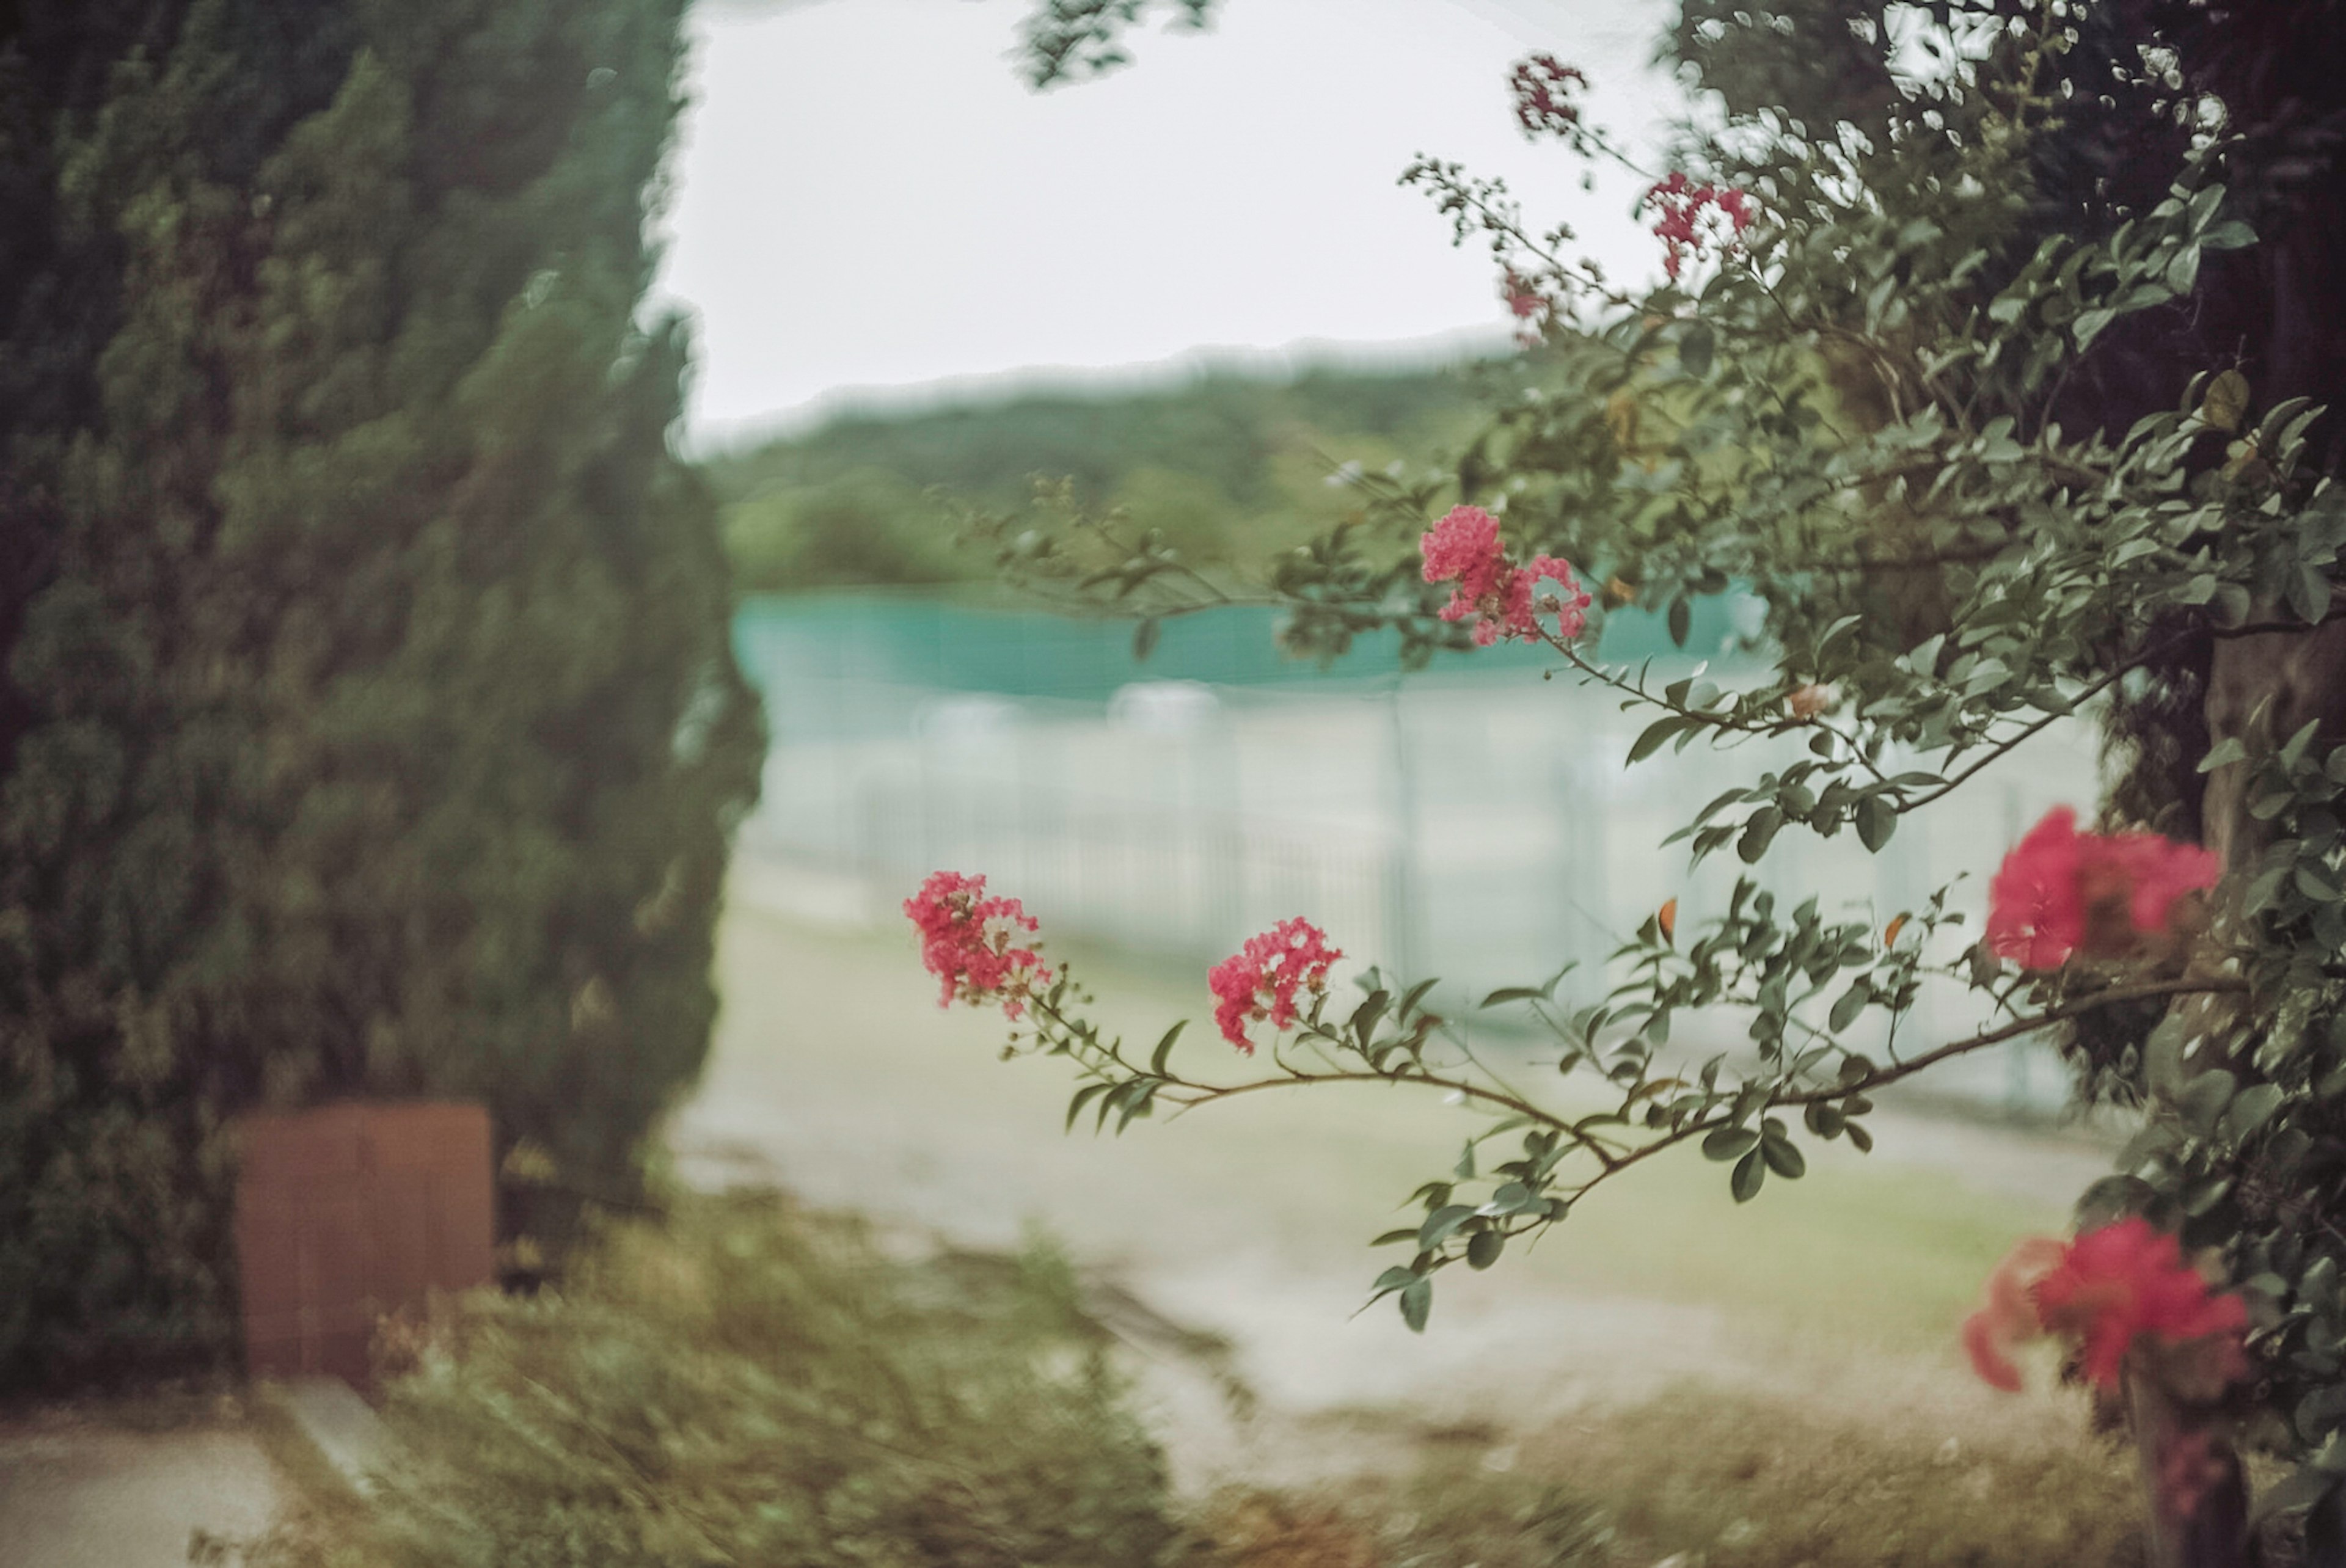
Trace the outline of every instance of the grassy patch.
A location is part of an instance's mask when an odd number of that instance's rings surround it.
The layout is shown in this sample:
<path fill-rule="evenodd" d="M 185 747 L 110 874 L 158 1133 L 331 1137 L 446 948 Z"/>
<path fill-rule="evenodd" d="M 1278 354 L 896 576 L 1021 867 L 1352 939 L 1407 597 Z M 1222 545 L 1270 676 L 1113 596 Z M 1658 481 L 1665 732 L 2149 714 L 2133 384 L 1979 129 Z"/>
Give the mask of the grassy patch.
<path fill-rule="evenodd" d="M 1639 1568 L 1661 1562 L 1693 1568 L 2130 1568 L 2142 1560 L 2130 1460 L 2113 1446 L 2094 1441 L 1972 1452 L 1923 1422 L 1904 1432 L 1865 1411 L 1841 1421 L 1784 1403 L 1688 1387 L 1648 1403 L 1592 1416 L 1504 1452 L 1506 1471 L 1494 1471 L 1490 1455 L 1441 1455 L 1404 1483 L 1336 1489 L 1312 1499 L 1241 1492 L 1213 1500 L 1203 1515 L 1219 1558 L 1238 1568 Z"/>
<path fill-rule="evenodd" d="M 1078 1314 L 1066 1268 L 1046 1251 L 984 1274 L 892 1261 L 851 1223 L 807 1217 L 776 1196 L 686 1200 L 666 1224 L 614 1227 L 564 1288 L 530 1300 L 478 1298 L 417 1369 L 393 1384 L 384 1414 L 399 1456 L 365 1502 L 329 1495 L 246 1553 L 254 1564 L 325 1563 L 336 1568 L 524 1568 L 590 1563 L 601 1568 L 730 1563 L 872 1568 L 941 1563 L 991 1568 L 1154 1564 L 1182 1551 L 1157 1449 L 1130 1412 L 1101 1335 Z"/>
<path fill-rule="evenodd" d="M 1712 1568 L 1953 1564 L 2093 1567 L 2137 1563 L 2138 1497 L 2128 1454 L 2081 1433 L 2068 1442 L 1965 1446 L 1920 1413 L 1904 1420 L 1897 1409 L 1832 1413 L 1780 1400 L 1727 1397 L 1691 1388 L 1529 1445 L 1527 1463 L 1606 1501 L 1624 1532 L 1662 1552 L 1698 1552 Z"/>
<path fill-rule="evenodd" d="M 1109 1335 L 1085 1312 L 1066 1266 L 1046 1247 L 1013 1257 L 954 1251 L 911 1263 L 892 1258 L 852 1222 L 809 1217 L 776 1196 L 684 1200 L 668 1224 L 615 1227 L 565 1290 L 534 1300 L 477 1301 L 393 1393 L 385 1414 L 406 1457 L 362 1500 L 313 1467 L 288 1466 L 308 1502 L 264 1542 L 216 1554 L 272 1568 L 765 1562 L 875 1568 L 1641 1568 L 1683 1553 L 1680 1568 L 1859 1568 L 1860 1564 L 2111 1568 L 2137 1562 L 2133 1481 L 2123 1454 L 2041 1421 L 2004 1430 L 1928 1410 L 1892 1393 L 1874 1410 L 1687 1385 L 1650 1402 L 1591 1410 L 1517 1441 L 1482 1426 L 1429 1433 L 1424 1468 L 1406 1482 L 1344 1483 L 1311 1495 L 1236 1492 L 1178 1507 L 1112 1363 Z"/>

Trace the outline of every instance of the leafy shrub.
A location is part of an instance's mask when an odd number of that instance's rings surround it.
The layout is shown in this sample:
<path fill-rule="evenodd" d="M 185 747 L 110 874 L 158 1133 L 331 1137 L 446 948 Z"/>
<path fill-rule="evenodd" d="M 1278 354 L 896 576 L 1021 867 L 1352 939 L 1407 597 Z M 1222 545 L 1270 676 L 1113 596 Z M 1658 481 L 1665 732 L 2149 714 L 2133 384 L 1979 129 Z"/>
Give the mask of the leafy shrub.
<path fill-rule="evenodd" d="M 723 507 L 723 537 L 739 587 L 753 592 L 839 585 L 931 584 L 950 581 L 965 568 L 954 559 L 945 514 L 915 485 L 885 470 L 858 469 L 816 484 L 765 490 Z"/>
<path fill-rule="evenodd" d="M 668 449 L 688 345 L 681 323 L 638 311 L 651 271 L 647 233 L 683 47 L 677 0 L 144 1 L 0 8 L 0 1388 L 222 1360 L 234 1346 L 227 1119 L 256 1105 L 423 1095 L 485 1100 L 502 1138 L 542 1147 L 571 1191 L 627 1193 L 650 1122 L 700 1066 L 716 1006 L 709 970 L 729 828 L 756 791 L 761 719 L 728 653 L 729 590 L 710 498 Z M 506 1195 L 502 1214 L 522 1234 L 559 1242 L 573 1202 L 550 1186 Z"/>

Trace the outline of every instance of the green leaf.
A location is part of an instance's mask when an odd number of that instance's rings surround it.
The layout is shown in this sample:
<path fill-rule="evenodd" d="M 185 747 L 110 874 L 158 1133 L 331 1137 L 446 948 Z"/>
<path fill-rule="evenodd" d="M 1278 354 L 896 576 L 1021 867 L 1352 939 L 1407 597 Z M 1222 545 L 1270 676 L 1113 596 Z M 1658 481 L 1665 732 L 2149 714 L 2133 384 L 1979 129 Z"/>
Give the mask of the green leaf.
<path fill-rule="evenodd" d="M 1538 987 L 1510 986 L 1497 989 L 1488 993 L 1477 1006 L 1484 1009 L 1513 1003 L 1545 999 L 1549 993 Z"/>
<path fill-rule="evenodd" d="M 1404 1322 L 1413 1332 L 1423 1332 L 1429 1317 L 1433 1287 L 1431 1278 L 1420 1276 L 1402 1289 L 1399 1296 L 1400 1311 Z"/>
<path fill-rule="evenodd" d="M 1348 1026 L 1362 1050 L 1366 1049 L 1391 1001 L 1391 992 L 1378 988 L 1353 1013 Z"/>
<path fill-rule="evenodd" d="M 1112 1085 L 1105 1084 L 1093 1084 L 1079 1089 L 1071 1099 L 1068 1108 L 1063 1131 L 1071 1133 L 1074 1121 L 1092 1100 L 1107 1093 Z"/>
<path fill-rule="evenodd" d="M 2177 1097 L 2176 1107 L 2186 1126 L 2203 1138 L 2213 1134 L 2218 1118 L 2233 1098 L 2237 1083 L 2231 1072 L 2214 1067 L 2193 1077 Z"/>
<path fill-rule="evenodd" d="M 2238 219 L 2229 219 L 2217 225 L 2201 237 L 2199 244 L 2205 250 L 2229 250 L 2249 248 L 2256 243 L 2256 233 L 2249 224 Z"/>
<path fill-rule="evenodd" d="M 1871 983 L 1862 978 L 1853 983 L 1834 1004 L 1829 1016 L 1829 1029 L 1837 1033 L 1846 1030 L 1855 1022 L 1872 998 Z"/>
<path fill-rule="evenodd" d="M 2201 248 L 2195 244 L 2188 244 L 2179 249 L 2167 267 L 2164 279 L 2166 286 L 2179 295 L 2188 295 L 2195 286 L 2203 253 Z"/>
<path fill-rule="evenodd" d="M 2214 1209 L 2230 1191 L 2233 1184 L 2229 1176 L 2207 1176 L 2189 1184 L 2184 1188 L 2180 1200 L 2180 1207 L 2187 1217 L 2196 1218 L 2203 1217 Z"/>
<path fill-rule="evenodd" d="M 1504 1237 L 1500 1231 L 1494 1229 L 1477 1232 L 1469 1240 L 1466 1256 L 1469 1266 L 1475 1270 L 1486 1269 L 1498 1260 L 1504 1246 Z"/>
<path fill-rule="evenodd" d="M 2241 740 L 2236 737 L 2228 737 L 2213 748 L 2198 764 L 2197 771 L 2203 774 L 2222 767 L 2246 760 L 2248 753 Z"/>
<path fill-rule="evenodd" d="M 1633 765 L 1651 756 L 1672 737 L 1687 728 L 1691 721 L 1681 716 L 1672 715 L 1654 721 L 1643 731 L 1633 744 L 1627 758 L 1628 763 Z"/>
<path fill-rule="evenodd" d="M 1852 1121 L 1846 1124 L 1845 1132 L 1851 1143 L 1862 1153 L 1870 1153 L 1873 1146 L 1873 1139 L 1870 1131 L 1859 1123 Z"/>
<path fill-rule="evenodd" d="M 1772 1134 L 1762 1136 L 1760 1152 L 1769 1168 L 1787 1179 L 1797 1179 L 1805 1174 L 1805 1159 L 1800 1149 L 1788 1139 Z"/>
<path fill-rule="evenodd" d="M 1188 1020 L 1184 1019 L 1172 1025 L 1160 1039 L 1152 1054 L 1150 1064 L 1150 1072 L 1159 1077 L 1165 1076 L 1169 1054 L 1176 1042 L 1186 1027 Z"/>
<path fill-rule="evenodd" d="M 1716 334 L 1707 323 L 1697 321 L 1681 335 L 1678 344 L 1678 358 L 1681 367 L 1687 374 L 1697 379 L 1707 378 L 1712 367 L 1716 346 Z"/>
<path fill-rule="evenodd" d="M 1448 1240 L 1475 1212 L 1469 1206 L 1452 1204 L 1437 1209 L 1429 1215 L 1417 1232 L 1420 1250 L 1433 1251 Z"/>
<path fill-rule="evenodd" d="M 1863 617 L 1858 615 L 1847 615 L 1832 622 L 1819 637 L 1816 646 L 1820 654 L 1843 633 L 1860 624 Z"/>
<path fill-rule="evenodd" d="M 1133 1120 L 1152 1115 L 1155 1093 L 1160 1085 L 1157 1080 L 1138 1079 L 1122 1086 L 1117 1133 L 1122 1134 Z"/>
<path fill-rule="evenodd" d="M 1133 637 L 1133 657 L 1136 662 L 1145 662 L 1157 647 L 1161 631 L 1161 621 L 1152 616 L 1140 620 L 1136 626 Z"/>
<path fill-rule="evenodd" d="M 2303 564 L 2290 577 L 2286 585 L 2286 596 L 2289 606 L 2300 618 L 2310 624 L 2320 623 L 2327 615 L 2330 607 L 2331 587 L 2327 574 L 2319 567 Z"/>
<path fill-rule="evenodd" d="M 2214 378 L 2201 402 L 2198 416 L 2208 425 L 2227 433 L 2238 433 L 2245 420 L 2250 398 L 2250 386 L 2246 377 L 2239 370 L 2227 370 Z"/>
<path fill-rule="evenodd" d="M 1759 1144 L 1761 1135 L 1747 1127 L 1721 1126 L 1707 1135 L 1701 1145 L 1703 1155 L 1710 1160 L 1722 1163 L 1741 1157 Z"/>
<path fill-rule="evenodd" d="M 2009 683 L 2012 677 L 2010 668 L 2002 658 L 1990 657 L 1980 660 L 1964 678 L 1964 688 L 1966 696 L 1979 696 Z"/>
<path fill-rule="evenodd" d="M 2181 1013 L 2169 1011 L 2153 1029 L 2143 1045 L 2142 1059 L 2145 1082 L 2154 1094 L 2168 1096 L 2182 1082 L 2184 1051 L 2189 1033 Z"/>
<path fill-rule="evenodd" d="M 1520 1182 L 1510 1181 L 1499 1186 L 1484 1207 L 1484 1212 L 1500 1215 L 1515 1214 L 1537 1206 L 1538 1202 L 1529 1188 Z"/>
<path fill-rule="evenodd" d="M 1759 1148 L 1755 1148 L 1743 1156 L 1735 1166 L 1730 1178 L 1730 1193 L 1738 1204 L 1748 1202 L 1758 1194 L 1763 1184 L 1768 1167 Z"/>
<path fill-rule="evenodd" d="M 2253 1135 L 2271 1117 L 2284 1101 L 2285 1092 L 2277 1084 L 2267 1083 L 2253 1085 L 2240 1092 L 2225 1112 L 2221 1124 L 2223 1134 L 2229 1141 L 2238 1143 Z"/>
<path fill-rule="evenodd" d="M 1430 978 L 1415 983 L 1402 997 L 1397 1015 L 1404 1023 L 1413 1015 L 1424 997 L 1439 981 Z"/>
<path fill-rule="evenodd" d="M 2312 400 L 2302 395 L 2283 400 L 2270 410 L 2259 423 L 2254 439 L 2259 450 L 2269 455 L 2278 452 L 2283 430 L 2311 405 Z"/>
<path fill-rule="evenodd" d="M 1755 863 L 1764 856 L 1770 844 L 1782 825 L 1782 813 L 1776 806 L 1760 807 L 1746 822 L 1737 843 L 1737 854 L 1747 864 Z"/>
<path fill-rule="evenodd" d="M 1688 596 L 1681 595 L 1671 602 L 1667 612 L 1667 626 L 1673 644 L 1682 648 L 1686 646 L 1690 630 L 1691 603 Z"/>
<path fill-rule="evenodd" d="M 2313 720 L 2300 728 L 2277 751 L 2276 759 L 2284 769 L 2294 769 L 2306 756 L 2320 726 L 2320 720 Z"/>
<path fill-rule="evenodd" d="M 1889 800 L 1880 793 L 1865 796 L 1858 802 L 1855 811 L 1855 825 L 1861 841 L 1870 852 L 1878 852 L 1892 839 L 1897 825 L 1897 812 Z"/>
<path fill-rule="evenodd" d="M 2265 871 L 2250 882 L 2243 896 L 2243 913 L 2253 914 L 2259 912 L 2270 905 L 2289 876 L 2290 868 L 2285 864 Z"/>

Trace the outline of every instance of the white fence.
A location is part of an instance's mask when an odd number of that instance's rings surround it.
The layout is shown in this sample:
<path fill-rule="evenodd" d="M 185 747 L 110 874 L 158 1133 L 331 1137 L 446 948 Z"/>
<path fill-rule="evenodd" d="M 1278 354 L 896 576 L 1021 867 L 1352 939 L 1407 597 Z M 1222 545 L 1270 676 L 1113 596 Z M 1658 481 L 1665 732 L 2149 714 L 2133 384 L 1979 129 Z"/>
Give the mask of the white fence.
<path fill-rule="evenodd" d="M 1689 872 L 1684 846 L 1658 846 L 1714 795 L 1777 764 L 1768 746 L 1718 752 L 1701 745 L 1626 767 L 1627 748 L 1643 721 L 1601 692 L 1558 681 L 1417 677 L 1292 688 L 1154 683 L 1127 687 L 1103 707 L 827 677 L 782 679 L 768 687 L 776 734 L 761 809 L 742 836 L 747 871 L 831 889 L 837 914 L 880 920 L 932 869 L 982 872 L 1057 932 L 1202 965 L 1280 918 L 1306 914 L 1354 958 L 1410 977 L 1441 974 L 1453 999 L 1580 966 L 1562 989 L 1584 1000 L 1602 990 L 1606 954 L 1667 898 L 1678 897 L 1682 926 L 1720 908 L 1738 874 L 1755 874 L 1781 898 L 1819 897 L 1828 915 L 1882 921 L 1961 874 L 1955 905 L 1978 914 L 1988 877 L 2008 844 L 2054 803 L 2090 806 L 2097 786 L 2090 738 L 2079 726 L 2049 732 L 1941 804 L 1905 820 L 1882 854 L 1788 829 L 1756 874 L 1727 852 Z M 1970 1096 L 2049 1105 L 2062 1091 L 2058 1068 L 2023 1050 L 1971 1068 Z M 1975 1022 L 1961 1000 L 1943 999 L 1912 1022 L 1917 1037 Z"/>

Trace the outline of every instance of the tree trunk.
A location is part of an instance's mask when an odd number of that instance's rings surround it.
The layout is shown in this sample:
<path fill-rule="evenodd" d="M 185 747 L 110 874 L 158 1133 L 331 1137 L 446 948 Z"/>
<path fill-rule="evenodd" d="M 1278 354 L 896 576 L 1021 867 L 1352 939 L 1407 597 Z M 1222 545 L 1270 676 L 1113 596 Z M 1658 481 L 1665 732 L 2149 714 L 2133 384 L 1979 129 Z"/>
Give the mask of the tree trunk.
<path fill-rule="evenodd" d="M 2252 1568 L 2259 1558 L 2249 1522 L 2249 1495 L 2242 1467 L 2229 1437 L 2229 1420 L 2218 1409 L 2178 1399 L 2158 1379 L 2130 1369 L 2126 1380 L 2126 1391 L 2147 1507 L 2147 1568 Z"/>

